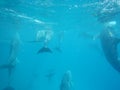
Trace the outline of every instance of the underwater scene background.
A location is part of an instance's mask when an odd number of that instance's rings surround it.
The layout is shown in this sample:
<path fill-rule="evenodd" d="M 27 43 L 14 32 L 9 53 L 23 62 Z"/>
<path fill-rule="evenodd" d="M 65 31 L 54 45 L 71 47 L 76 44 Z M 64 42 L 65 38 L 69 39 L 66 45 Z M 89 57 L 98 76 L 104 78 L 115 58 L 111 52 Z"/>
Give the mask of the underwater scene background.
<path fill-rule="evenodd" d="M 115 29 L 114 31 L 116 32 L 115 37 L 119 39 L 120 37 L 119 33 L 120 25 L 120 14 L 119 16 L 120 8 L 120 0 L 0 0 L 0 90 L 120 90 L 120 72 L 115 69 L 109 62 L 105 56 L 103 48 L 102 48 L 99 35 L 101 31 L 107 27 L 111 27 Z M 118 44 L 117 48 L 118 56 L 118 61 L 119 59 L 120 46 Z M 111 56 L 115 53 L 113 52 Z"/>

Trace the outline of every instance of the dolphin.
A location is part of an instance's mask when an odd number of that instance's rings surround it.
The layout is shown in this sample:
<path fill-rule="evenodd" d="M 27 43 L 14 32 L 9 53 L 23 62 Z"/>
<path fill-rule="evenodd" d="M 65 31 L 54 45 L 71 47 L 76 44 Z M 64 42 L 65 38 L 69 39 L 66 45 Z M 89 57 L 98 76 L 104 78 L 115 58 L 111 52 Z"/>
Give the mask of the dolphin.
<path fill-rule="evenodd" d="M 66 71 L 68 72 L 65 72 L 62 78 L 60 85 L 60 90 L 70 90 L 74 87 L 71 86 L 73 86 L 72 79 L 72 75 L 70 70 Z"/>
<path fill-rule="evenodd" d="M 119 49 L 117 47 L 120 41 L 120 39 L 115 37 L 115 33 L 114 33 L 112 28 L 108 28 L 104 30 L 100 33 L 100 40 L 103 51 L 105 56 L 107 60 L 112 66 L 113 68 L 119 72 L 120 72 L 120 62 L 118 58 L 118 53 L 117 49 Z"/>
<path fill-rule="evenodd" d="M 8 76 L 10 77 L 12 73 L 12 71 L 15 67 L 18 62 L 17 56 L 19 51 L 20 43 L 20 38 L 18 33 L 16 33 L 14 37 L 10 42 L 10 48 L 8 60 L 8 63 L 1 65 L 0 64 L 0 69 L 7 69 L 8 71 Z"/>

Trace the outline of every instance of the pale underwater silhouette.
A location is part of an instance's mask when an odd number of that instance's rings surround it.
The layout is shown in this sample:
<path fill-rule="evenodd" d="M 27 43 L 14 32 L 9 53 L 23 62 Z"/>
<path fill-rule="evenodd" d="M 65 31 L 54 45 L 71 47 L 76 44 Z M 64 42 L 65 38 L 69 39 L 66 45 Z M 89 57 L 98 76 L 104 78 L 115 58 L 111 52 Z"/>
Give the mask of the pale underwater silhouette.
<path fill-rule="evenodd" d="M 73 88 L 72 75 L 70 70 L 69 70 L 66 72 L 65 73 L 62 78 L 60 86 L 60 90 L 71 90 Z"/>

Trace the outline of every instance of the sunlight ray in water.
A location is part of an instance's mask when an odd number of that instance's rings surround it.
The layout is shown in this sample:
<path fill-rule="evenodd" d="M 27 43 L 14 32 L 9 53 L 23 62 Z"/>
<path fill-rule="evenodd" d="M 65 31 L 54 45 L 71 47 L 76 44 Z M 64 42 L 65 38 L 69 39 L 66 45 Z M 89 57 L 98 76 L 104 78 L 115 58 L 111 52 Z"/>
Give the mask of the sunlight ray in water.
<path fill-rule="evenodd" d="M 13 16 L 17 17 L 28 20 L 34 23 L 42 25 L 48 25 L 46 24 L 55 25 L 58 23 L 52 22 L 45 22 L 36 18 L 31 17 L 24 14 L 25 13 L 21 14 L 12 9 L 4 8 L 0 11 L 0 12 L 7 15 L 8 14 L 12 15 Z"/>

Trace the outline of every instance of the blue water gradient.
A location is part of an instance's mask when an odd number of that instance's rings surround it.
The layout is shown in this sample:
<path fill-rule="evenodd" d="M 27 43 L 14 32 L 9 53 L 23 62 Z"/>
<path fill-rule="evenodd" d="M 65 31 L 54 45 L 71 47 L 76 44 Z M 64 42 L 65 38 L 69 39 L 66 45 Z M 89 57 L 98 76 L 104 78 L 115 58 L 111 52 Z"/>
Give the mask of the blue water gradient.
<path fill-rule="evenodd" d="M 92 8 L 83 6 L 87 4 L 96 2 L 98 0 L 91 0 L 91 2 L 88 0 L 0 0 L 0 65 L 7 63 L 9 55 L 10 47 L 10 41 L 15 35 L 17 31 L 20 36 L 21 42 L 19 52 L 17 58 L 19 61 L 16 66 L 15 70 L 13 72 L 12 76 L 11 85 L 17 90 L 60 90 L 60 85 L 63 74 L 68 70 L 70 70 L 72 74 L 73 90 L 120 90 L 120 74 L 114 69 L 112 67 L 107 61 L 105 57 L 100 44 L 99 39 L 94 40 L 85 35 L 81 35 L 81 33 L 86 32 L 95 35 L 99 33 L 103 29 L 103 25 L 97 21 L 93 14 Z M 53 37 L 48 46 L 53 50 L 53 54 L 47 53 L 37 54 L 37 52 L 43 45 L 43 43 L 28 43 L 28 41 L 35 40 L 37 31 L 42 30 L 46 30 L 48 29 L 52 30 L 54 33 Z M 3 90 L 7 86 L 8 78 L 7 70 L 0 70 L 0 90 Z M 62 52 L 55 51 L 55 48 L 58 42 L 56 33 L 60 31 L 64 31 L 63 39 L 61 45 Z M 48 73 L 52 71 L 55 73 L 50 81 L 46 76 L 47 72 Z M 114 19 L 118 22 L 116 28 L 116 29 L 120 30 L 120 26 L 119 15 Z"/>

